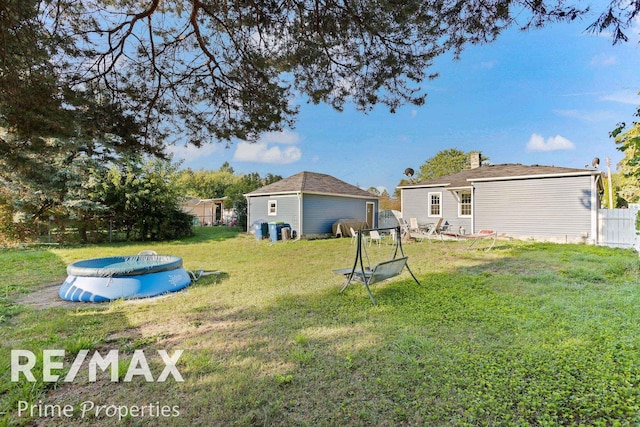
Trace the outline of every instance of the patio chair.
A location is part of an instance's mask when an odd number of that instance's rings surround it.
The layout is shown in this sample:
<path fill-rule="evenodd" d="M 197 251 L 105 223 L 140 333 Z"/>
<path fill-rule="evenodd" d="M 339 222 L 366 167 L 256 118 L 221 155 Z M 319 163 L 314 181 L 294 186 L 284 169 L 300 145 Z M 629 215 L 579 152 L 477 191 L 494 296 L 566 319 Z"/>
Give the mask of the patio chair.
<path fill-rule="evenodd" d="M 396 243 L 396 239 L 398 238 L 397 234 L 397 230 L 395 229 L 392 230 L 391 229 L 389 234 L 391 243 Z"/>
<path fill-rule="evenodd" d="M 420 227 L 416 218 L 412 216 L 409 220 L 409 224 L 408 228 L 410 237 L 418 241 L 422 242 L 426 236 L 427 231 L 424 227 Z"/>
<path fill-rule="evenodd" d="M 426 231 L 420 230 L 411 234 L 411 238 L 412 237 L 419 241 L 422 241 L 427 238 L 430 242 L 433 237 L 439 236 L 441 238 L 441 233 L 443 228 L 442 225 L 444 219 L 440 218 L 436 224 L 431 224 Z"/>
<path fill-rule="evenodd" d="M 382 240 L 382 236 L 380 234 L 377 230 L 371 230 L 369 233 L 369 247 L 374 241 L 376 242 L 379 247 L 380 245 Z"/>
<path fill-rule="evenodd" d="M 400 235 L 399 237 L 406 240 L 410 235 L 410 226 L 408 222 L 403 218 L 399 218 L 398 220 L 400 229 Z"/>
<path fill-rule="evenodd" d="M 443 231 L 442 235 L 453 237 L 457 240 L 469 240 L 471 241 L 467 248 L 467 249 L 471 249 L 478 241 L 485 239 L 491 239 L 491 242 L 488 247 L 485 248 L 485 252 L 491 250 L 495 244 L 497 237 L 497 232 L 494 230 L 483 229 L 476 233 L 468 234 L 462 234 L 451 231 Z"/>
<path fill-rule="evenodd" d="M 442 233 L 449 227 L 445 225 L 442 224 L 445 222 L 443 218 L 440 218 L 436 224 L 430 228 L 428 232 L 430 241 L 432 237 L 439 237 L 442 241 Z"/>
<path fill-rule="evenodd" d="M 361 232 L 359 231 L 355 231 L 352 226 L 350 229 L 351 239 L 350 244 L 352 244 L 358 240 L 358 234 Z M 367 240 L 369 240 L 369 237 L 363 234 L 362 236 L 362 240 L 366 243 Z"/>

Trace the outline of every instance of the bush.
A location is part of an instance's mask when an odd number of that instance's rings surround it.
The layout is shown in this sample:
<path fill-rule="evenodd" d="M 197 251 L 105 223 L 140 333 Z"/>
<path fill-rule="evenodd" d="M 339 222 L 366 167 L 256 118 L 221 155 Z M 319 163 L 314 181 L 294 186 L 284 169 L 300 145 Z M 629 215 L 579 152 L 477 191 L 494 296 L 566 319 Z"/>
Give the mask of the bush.
<path fill-rule="evenodd" d="M 152 240 L 173 240 L 191 236 L 194 234 L 193 230 L 194 216 L 177 209 L 173 209 L 167 213 L 166 216 L 160 219 L 155 230 L 151 230 L 151 233 L 147 236 Z"/>

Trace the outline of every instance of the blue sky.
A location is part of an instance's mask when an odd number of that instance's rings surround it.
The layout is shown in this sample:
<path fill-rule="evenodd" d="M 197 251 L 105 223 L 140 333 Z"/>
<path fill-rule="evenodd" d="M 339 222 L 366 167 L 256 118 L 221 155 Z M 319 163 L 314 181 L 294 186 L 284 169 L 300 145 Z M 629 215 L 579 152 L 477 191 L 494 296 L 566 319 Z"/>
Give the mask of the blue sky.
<path fill-rule="evenodd" d="M 523 32 L 512 28 L 492 44 L 468 47 L 456 62 L 449 54 L 438 59 L 429 72 L 440 72 L 440 78 L 422 83 L 422 88 L 428 93 L 426 104 L 420 107 L 405 106 L 392 115 L 383 105 L 366 114 L 359 112 L 350 104 L 340 113 L 325 105 L 312 105 L 299 98 L 301 109 L 295 128 L 284 132 L 264 135 L 257 143 L 234 142 L 228 149 L 221 143 L 206 144 L 200 148 L 176 146 L 172 150 L 175 160 L 183 160 L 182 167 L 217 170 L 226 160 L 239 173 L 271 173 L 287 177 L 302 171 L 326 173 L 363 188 L 384 186 L 392 193 L 407 167 L 416 169 L 441 150 L 455 148 L 465 151 L 481 151 L 493 164 L 506 163 L 538 164 L 582 168 L 596 156 L 601 159 L 601 169 L 605 169 L 605 158 L 610 156 L 613 168 L 623 157 L 608 134 L 620 122 L 630 123 L 640 102 L 640 47 L 638 36 L 640 25 L 629 31 L 630 42 L 613 46 L 609 35 L 588 35 L 584 29 L 596 18 L 592 15 L 571 24 L 555 24 L 542 29 Z"/>

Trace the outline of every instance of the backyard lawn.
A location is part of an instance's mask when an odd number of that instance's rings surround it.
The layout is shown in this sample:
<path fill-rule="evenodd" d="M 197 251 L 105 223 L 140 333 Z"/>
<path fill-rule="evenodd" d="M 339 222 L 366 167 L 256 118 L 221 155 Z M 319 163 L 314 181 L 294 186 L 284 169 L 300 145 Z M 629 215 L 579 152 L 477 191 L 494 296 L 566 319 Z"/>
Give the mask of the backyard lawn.
<path fill-rule="evenodd" d="M 348 238 L 271 243 L 223 227 L 198 228 L 195 238 L 166 243 L 134 244 L 0 250 L 0 413 L 0 425 L 179 425 L 192 426 L 263 425 L 312 426 L 389 425 L 467 426 L 484 425 L 640 425 L 640 272 L 638 252 L 603 247 L 498 241 L 492 251 L 467 250 L 464 242 L 409 243 L 403 246 L 420 286 L 406 273 L 371 288 L 378 304 L 373 306 L 363 286 L 356 283 L 340 294 L 342 278 L 330 270 L 352 266 L 355 249 Z M 69 263 L 82 259 L 115 255 L 132 255 L 144 249 L 182 257 L 188 270 L 219 270 L 220 274 L 206 276 L 182 292 L 156 298 L 96 304 L 62 302 L 56 295 Z M 170 375 L 165 382 L 147 382 L 141 374 L 128 383 L 123 380 L 136 350 L 142 350 L 156 379 L 166 364 L 156 350 L 183 351 L 176 365 L 183 382 Z M 97 381 L 90 381 L 86 361 L 73 381 L 63 381 L 80 349 L 105 355 L 111 350 L 119 350 L 118 381 L 112 381 L 109 372 L 98 371 Z M 28 349 L 39 357 L 33 372 L 38 382 L 11 381 L 11 350 Z M 58 382 L 42 382 L 42 350 L 66 350 Z M 392 245 L 366 247 L 371 265 L 390 256 Z"/>

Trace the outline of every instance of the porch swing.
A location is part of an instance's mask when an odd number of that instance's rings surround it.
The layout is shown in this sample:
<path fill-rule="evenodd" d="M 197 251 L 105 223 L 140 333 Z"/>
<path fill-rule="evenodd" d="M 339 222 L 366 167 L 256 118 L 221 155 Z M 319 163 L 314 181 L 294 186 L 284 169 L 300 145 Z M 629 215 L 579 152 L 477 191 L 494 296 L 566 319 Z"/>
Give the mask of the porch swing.
<path fill-rule="evenodd" d="M 400 226 L 394 227 L 363 229 L 358 230 L 357 237 L 357 247 L 355 259 L 352 267 L 343 269 L 331 270 L 335 273 L 345 276 L 345 281 L 340 291 L 342 294 L 352 281 L 364 284 L 372 303 L 377 304 L 371 292 L 370 285 L 399 276 L 405 267 L 416 283 L 420 285 L 419 281 L 411 271 L 407 263 L 408 257 L 404 253 L 402 247 L 402 238 Z M 380 262 L 371 267 L 366 248 L 362 243 L 362 239 L 363 233 L 374 231 L 382 232 L 394 230 L 395 235 L 393 253 L 391 259 Z M 363 257 L 363 253 L 367 263 L 366 269 Z"/>

